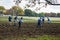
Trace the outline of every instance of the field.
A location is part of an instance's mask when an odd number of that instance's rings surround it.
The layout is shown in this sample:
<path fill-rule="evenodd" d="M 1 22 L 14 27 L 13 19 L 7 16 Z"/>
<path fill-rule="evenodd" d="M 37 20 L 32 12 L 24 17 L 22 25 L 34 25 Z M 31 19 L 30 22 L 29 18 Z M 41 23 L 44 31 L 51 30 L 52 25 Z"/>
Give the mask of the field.
<path fill-rule="evenodd" d="M 42 27 L 39 28 L 37 28 L 37 19 L 38 19 L 38 17 L 23 17 L 24 19 L 23 19 L 23 23 L 21 27 L 20 30 L 18 30 L 18 23 L 17 26 L 13 26 L 13 22 L 12 23 L 10 26 L 8 22 L 8 17 L 7 16 L 4 16 L 2 17 L 2 16 L 0 17 L 0 40 L 60 40 L 60 18 L 57 18 L 57 17 L 50 17 L 51 20 L 51 23 L 50 24 L 47 24 L 47 18 L 45 18 L 45 22 Z M 20 18 L 20 17 L 19 17 Z M 12 21 L 13 21 L 13 20 Z"/>
<path fill-rule="evenodd" d="M 29 22 L 27 23 L 31 22 L 35 22 L 33 23 L 37 22 L 38 17 L 29 17 L 23 16 L 23 21 L 25 22 Z M 60 23 L 60 17 L 50 17 L 51 23 Z M 2 16 L 4 17 L 0 16 L 0 21 L 5 22 L 5 21 L 8 22 L 8 16 Z M 45 22 L 47 22 L 47 17 L 45 17 Z M 20 18 L 20 16 L 17 17 Z M 14 17 L 13 16 L 13 18 L 14 18 Z"/>

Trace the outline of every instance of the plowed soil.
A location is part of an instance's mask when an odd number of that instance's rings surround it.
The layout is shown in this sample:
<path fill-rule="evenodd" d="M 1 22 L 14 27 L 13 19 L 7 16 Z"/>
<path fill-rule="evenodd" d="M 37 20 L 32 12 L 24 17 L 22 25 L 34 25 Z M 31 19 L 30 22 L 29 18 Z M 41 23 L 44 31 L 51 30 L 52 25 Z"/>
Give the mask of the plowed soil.
<path fill-rule="evenodd" d="M 15 26 L 12 25 L 14 24 L 9 25 L 9 23 L 4 23 L 0 22 L 0 35 L 11 35 L 15 36 L 19 34 L 22 36 L 23 35 L 31 36 L 32 34 L 32 36 L 37 35 L 41 35 L 45 34 L 52 35 L 56 35 L 60 34 L 60 24 L 58 23 L 51 23 L 49 24 L 45 23 L 40 27 L 37 28 L 37 23 L 23 23 L 20 29 L 18 31 L 18 24 Z"/>

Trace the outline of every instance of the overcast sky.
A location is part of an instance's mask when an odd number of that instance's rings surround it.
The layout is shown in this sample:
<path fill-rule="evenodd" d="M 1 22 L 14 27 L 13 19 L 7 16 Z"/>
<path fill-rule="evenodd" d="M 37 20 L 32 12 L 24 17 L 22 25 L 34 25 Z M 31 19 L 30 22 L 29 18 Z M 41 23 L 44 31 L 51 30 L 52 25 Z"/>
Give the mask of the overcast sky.
<path fill-rule="evenodd" d="M 37 12 L 57 12 L 55 13 L 60 12 L 60 6 L 58 6 L 48 5 L 46 8 L 44 7 L 37 11 L 33 9 L 36 7 L 32 8 L 29 9 L 36 11 Z M 11 7 L 15 5 L 16 4 L 12 1 L 14 0 L 0 0 L 0 6 L 4 6 L 6 9 L 10 9 Z M 24 9 L 24 7 L 27 2 L 23 1 L 21 1 L 23 2 L 18 5 Z M 44 2 L 46 1 L 42 0 L 40 1 Z M 38 4 L 37 6 L 39 6 Z M 60 1 L 60 0 L 59 0 L 59 1 Z"/>

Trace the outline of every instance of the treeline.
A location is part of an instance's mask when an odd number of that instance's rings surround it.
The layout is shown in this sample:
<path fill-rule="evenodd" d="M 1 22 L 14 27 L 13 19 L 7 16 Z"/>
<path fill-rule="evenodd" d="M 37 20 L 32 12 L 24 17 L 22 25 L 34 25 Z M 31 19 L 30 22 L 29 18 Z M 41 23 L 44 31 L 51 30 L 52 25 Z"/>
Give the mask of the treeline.
<path fill-rule="evenodd" d="M 2 6 L 0 6 L 0 14 L 9 15 L 25 15 L 22 13 L 24 13 L 23 9 L 21 7 L 13 6 L 9 9 L 6 9 Z"/>
<path fill-rule="evenodd" d="M 29 9 L 25 9 L 24 12 L 24 16 L 28 16 L 37 17 L 44 16 L 44 13 L 43 12 L 39 13 L 36 13 L 36 12 Z"/>
<path fill-rule="evenodd" d="M 56 13 L 50 12 L 52 13 L 48 13 L 40 12 L 42 13 L 37 13 L 29 9 L 25 9 L 24 14 L 24 16 L 28 16 L 39 17 L 45 16 L 45 17 L 49 16 L 50 17 L 60 17 L 60 13 Z"/>
<path fill-rule="evenodd" d="M 11 8 L 7 10 L 2 6 L 0 6 L 0 16 L 1 14 L 8 15 L 15 15 L 22 16 L 26 16 L 39 17 L 43 16 L 48 17 L 46 16 L 53 17 L 60 17 L 60 13 L 52 13 L 54 12 L 48 13 L 43 13 L 45 12 L 38 13 L 29 9 L 25 9 L 24 11 L 21 7 L 14 6 Z"/>
<path fill-rule="evenodd" d="M 49 16 L 50 17 L 60 17 L 60 13 L 45 13 L 45 17 Z"/>

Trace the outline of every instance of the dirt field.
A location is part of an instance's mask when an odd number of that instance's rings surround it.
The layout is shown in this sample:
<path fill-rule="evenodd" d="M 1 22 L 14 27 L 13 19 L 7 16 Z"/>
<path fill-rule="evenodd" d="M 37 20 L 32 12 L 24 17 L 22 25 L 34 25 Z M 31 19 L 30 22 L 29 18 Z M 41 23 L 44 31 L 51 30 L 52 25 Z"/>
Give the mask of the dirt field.
<path fill-rule="evenodd" d="M 52 35 L 56 35 L 60 34 L 60 24 L 58 23 L 52 23 L 50 24 L 44 23 L 42 27 L 37 28 L 37 24 L 35 23 L 23 23 L 20 29 L 18 31 L 18 24 L 17 26 L 13 26 L 13 24 L 9 25 L 9 23 L 1 23 L 0 21 L 0 35 L 18 35 L 19 34 L 20 35 L 21 33 L 21 37 L 23 35 L 31 36 L 32 34 L 32 36 L 37 35 L 41 35 L 45 34 Z"/>

